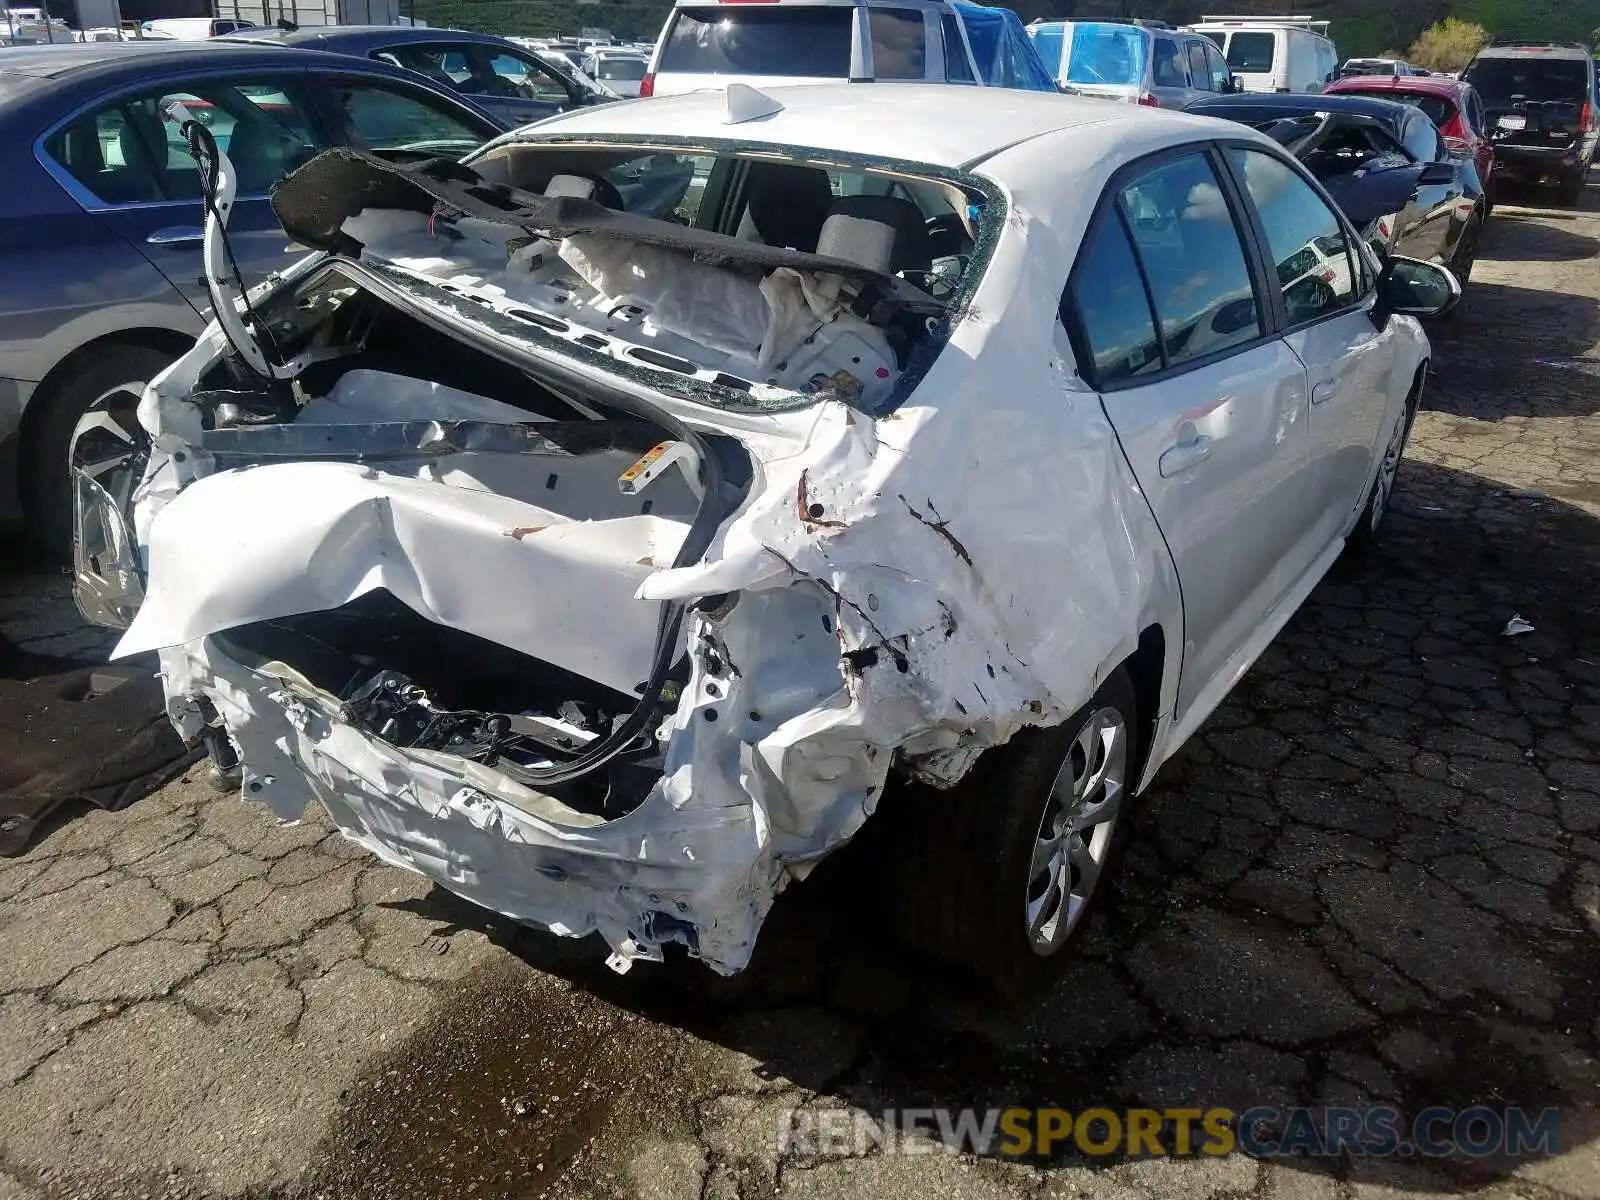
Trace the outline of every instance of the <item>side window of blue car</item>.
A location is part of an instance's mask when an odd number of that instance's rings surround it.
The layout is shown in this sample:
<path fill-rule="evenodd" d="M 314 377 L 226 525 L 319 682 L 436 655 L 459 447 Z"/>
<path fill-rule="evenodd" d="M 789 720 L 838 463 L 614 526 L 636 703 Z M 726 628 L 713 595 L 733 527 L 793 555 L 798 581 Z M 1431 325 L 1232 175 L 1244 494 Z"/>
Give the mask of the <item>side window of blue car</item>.
<path fill-rule="evenodd" d="M 109 205 L 196 200 L 200 197 L 199 175 L 176 122 L 166 112 L 170 101 L 181 102 L 193 117 L 208 128 L 235 167 L 240 197 L 264 195 L 271 185 L 312 156 L 320 147 L 298 87 L 288 81 L 224 82 L 206 80 L 123 97 L 81 117 L 47 138 L 44 151 L 98 202 Z"/>

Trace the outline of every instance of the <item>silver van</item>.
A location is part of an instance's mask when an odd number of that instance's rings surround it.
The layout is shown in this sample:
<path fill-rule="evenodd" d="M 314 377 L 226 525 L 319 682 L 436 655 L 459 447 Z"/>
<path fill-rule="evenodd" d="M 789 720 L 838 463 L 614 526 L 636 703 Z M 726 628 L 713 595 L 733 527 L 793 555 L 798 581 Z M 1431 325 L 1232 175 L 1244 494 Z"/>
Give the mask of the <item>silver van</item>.
<path fill-rule="evenodd" d="M 1028 26 L 1028 34 L 1042 62 L 1063 91 L 1154 107 L 1180 109 L 1205 96 L 1240 90 L 1219 47 L 1205 37 L 1153 21 L 1080 21 L 1038 20 Z"/>

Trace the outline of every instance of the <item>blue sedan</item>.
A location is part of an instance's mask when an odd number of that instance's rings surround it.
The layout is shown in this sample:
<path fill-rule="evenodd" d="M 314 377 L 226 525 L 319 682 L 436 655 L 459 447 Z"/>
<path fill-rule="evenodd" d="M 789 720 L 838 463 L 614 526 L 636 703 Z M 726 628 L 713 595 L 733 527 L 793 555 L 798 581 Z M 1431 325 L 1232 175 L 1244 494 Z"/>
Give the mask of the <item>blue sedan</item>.
<path fill-rule="evenodd" d="M 47 549 L 64 558 L 73 537 L 67 462 L 124 452 L 139 440 L 132 413 L 145 383 L 191 345 L 205 323 L 209 301 L 202 277 L 201 236 L 205 215 L 197 170 L 165 103 L 176 99 L 210 129 L 238 172 L 238 196 L 229 224 L 233 252 L 247 284 L 257 282 L 298 255 L 269 205 L 268 191 L 285 174 L 324 148 L 347 144 L 398 161 L 462 155 L 505 130 L 502 122 L 464 98 L 392 65 L 338 55 L 209 39 L 195 42 L 95 43 L 6 49 L 0 69 L 0 173 L 6 184 L 0 191 L 0 516 L 20 498 L 28 531 Z"/>

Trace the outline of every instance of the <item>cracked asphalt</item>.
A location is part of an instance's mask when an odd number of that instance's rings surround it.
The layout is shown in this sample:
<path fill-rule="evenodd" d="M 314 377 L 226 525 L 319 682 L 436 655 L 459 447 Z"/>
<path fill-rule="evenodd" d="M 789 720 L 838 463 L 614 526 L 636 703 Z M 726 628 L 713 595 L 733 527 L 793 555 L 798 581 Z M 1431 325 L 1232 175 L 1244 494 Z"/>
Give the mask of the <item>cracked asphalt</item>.
<path fill-rule="evenodd" d="M 728 982 L 681 962 L 611 976 L 597 947 L 514 928 L 350 847 L 315 813 L 293 827 L 207 787 L 198 769 L 124 812 L 66 811 L 22 858 L 0 861 L 0 1199 L 52 1197 L 685 1197 L 1237 1198 L 1600 1197 L 1600 335 L 1600 187 L 1580 213 L 1504 207 L 1491 222 L 1466 305 L 1432 330 L 1436 366 L 1400 477 L 1384 550 L 1366 569 L 1337 568 L 1141 803 L 1123 873 L 1080 951 L 1046 993 L 1019 1000 L 890 947 L 874 858 L 905 812 L 874 819 L 861 839 L 780 900 L 748 973 Z M 1024 1166 L 951 1154 L 777 1155 L 775 1131 L 788 1108 L 965 1105 L 1383 1104 L 1559 1107 L 1561 1151 L 1554 1159 L 1295 1162 L 1058 1159 Z M 0 581 L 0 624 L 27 649 L 58 654 L 105 649 L 107 638 L 77 626 L 61 579 L 18 573 Z M 1515 614 L 1535 631 L 1501 636 Z"/>

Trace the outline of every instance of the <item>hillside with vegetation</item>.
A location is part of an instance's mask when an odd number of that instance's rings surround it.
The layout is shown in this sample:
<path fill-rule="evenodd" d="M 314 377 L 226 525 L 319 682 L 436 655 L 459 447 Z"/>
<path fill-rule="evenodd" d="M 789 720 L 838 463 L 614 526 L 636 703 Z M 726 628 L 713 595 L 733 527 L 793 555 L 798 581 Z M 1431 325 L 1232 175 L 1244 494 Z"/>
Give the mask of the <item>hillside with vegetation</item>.
<path fill-rule="evenodd" d="M 1037 18 L 1149 17 L 1179 23 L 1197 19 L 1205 12 L 1272 14 L 1290 12 L 1331 20 L 1334 37 L 1343 56 L 1378 54 L 1386 50 L 1405 52 L 1431 26 L 1450 18 L 1479 26 L 1495 37 L 1593 41 L 1600 27 L 1600 0 L 1212 0 L 1010 0 L 1009 4 L 1025 22 Z M 603 27 L 624 38 L 654 38 L 670 5 L 669 0 L 414 0 L 416 17 L 433 25 L 473 29 L 501 34 L 540 36 L 576 32 L 583 27 Z"/>

